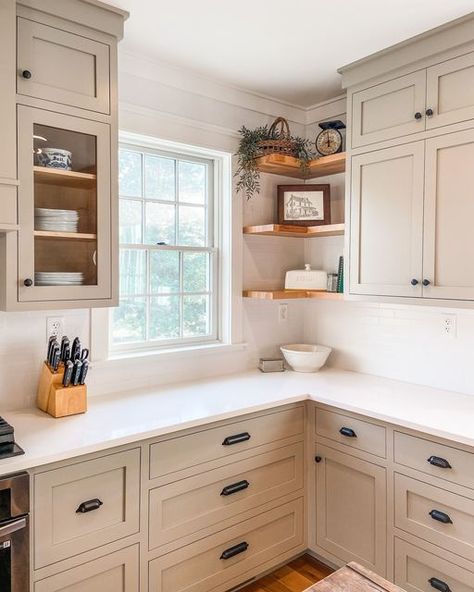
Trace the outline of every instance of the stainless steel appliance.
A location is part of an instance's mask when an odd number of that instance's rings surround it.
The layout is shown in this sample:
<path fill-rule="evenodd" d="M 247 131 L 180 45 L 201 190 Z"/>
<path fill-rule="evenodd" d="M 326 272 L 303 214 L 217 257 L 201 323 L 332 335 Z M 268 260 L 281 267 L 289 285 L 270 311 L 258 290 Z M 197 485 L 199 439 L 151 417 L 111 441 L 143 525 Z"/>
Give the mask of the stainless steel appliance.
<path fill-rule="evenodd" d="M 23 472 L 0 478 L 0 592 L 29 592 L 29 475 Z"/>

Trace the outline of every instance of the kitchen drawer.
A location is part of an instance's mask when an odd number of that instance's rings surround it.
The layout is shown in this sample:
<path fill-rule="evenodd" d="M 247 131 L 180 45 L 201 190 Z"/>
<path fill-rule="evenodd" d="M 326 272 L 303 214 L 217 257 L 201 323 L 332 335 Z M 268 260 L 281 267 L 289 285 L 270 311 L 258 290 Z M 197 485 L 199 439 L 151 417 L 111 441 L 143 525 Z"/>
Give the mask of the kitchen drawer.
<path fill-rule="evenodd" d="M 77 567 L 39 581 L 34 584 L 34 592 L 139 592 L 139 546 L 135 545 L 86 563 Z"/>
<path fill-rule="evenodd" d="M 317 435 L 322 436 L 350 447 L 384 458 L 386 457 L 386 431 L 384 427 L 345 415 L 341 413 L 316 408 L 316 431 Z"/>
<path fill-rule="evenodd" d="M 291 552 L 304 543 L 303 510 L 303 500 L 299 499 L 264 513 L 219 533 L 153 560 L 149 564 L 149 590 L 155 592 L 208 592 L 215 589 L 225 590 L 230 586 L 225 583 L 235 585 L 239 581 L 229 582 L 239 578 L 246 579 L 246 573 L 265 562 Z"/>
<path fill-rule="evenodd" d="M 426 474 L 438 477 L 454 483 L 474 489 L 474 453 L 468 452 L 425 439 L 398 432 L 394 432 L 394 459 L 396 463 L 419 470 Z M 437 466 L 437 464 L 444 465 L 446 460 L 450 467 Z"/>
<path fill-rule="evenodd" d="M 109 45 L 63 30 L 24 18 L 18 16 L 17 90 L 19 94 L 93 111 L 110 114 Z M 29 72 L 30 76 L 25 78 L 23 72 Z"/>
<path fill-rule="evenodd" d="M 139 528 L 139 483 L 140 449 L 133 449 L 37 474 L 34 478 L 34 563 L 36 569 L 64 559 L 138 532 Z"/>
<path fill-rule="evenodd" d="M 446 592 L 474 592 L 474 573 L 458 566 L 446 560 L 421 549 L 395 537 L 395 583 L 408 592 L 434 592 L 438 590 L 446 590 Z"/>
<path fill-rule="evenodd" d="M 302 488 L 303 482 L 304 448 L 302 442 L 282 448 L 188 478 L 151 490 L 149 496 L 149 514 L 150 518 L 149 545 L 150 549 L 218 523 L 226 519 Z"/>
<path fill-rule="evenodd" d="M 474 561 L 474 500 L 452 493 L 434 486 L 403 475 L 395 474 L 395 526 L 403 530 L 464 557 L 469 560 Z"/>
<path fill-rule="evenodd" d="M 159 442 L 150 446 L 150 479 L 162 476 L 204 463 L 211 460 L 229 457 L 236 453 L 296 435 L 304 433 L 304 406 L 299 406 L 258 417 L 245 418 L 236 422 L 191 434 Z"/>
<path fill-rule="evenodd" d="M 17 185 L 2 185 L 0 182 L 0 225 L 3 224 L 15 225 L 18 223 L 17 208 Z"/>

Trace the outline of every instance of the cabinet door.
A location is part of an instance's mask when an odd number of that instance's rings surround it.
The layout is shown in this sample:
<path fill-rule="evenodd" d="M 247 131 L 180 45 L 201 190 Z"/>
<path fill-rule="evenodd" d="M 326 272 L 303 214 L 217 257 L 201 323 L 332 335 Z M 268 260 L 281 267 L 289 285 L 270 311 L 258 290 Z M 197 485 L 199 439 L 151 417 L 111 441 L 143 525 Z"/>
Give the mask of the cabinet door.
<path fill-rule="evenodd" d="M 421 70 L 384 83 L 376 85 L 353 94 L 352 129 L 352 147 L 354 148 L 418 132 L 425 129 L 424 121 L 426 85 L 426 70 Z"/>
<path fill-rule="evenodd" d="M 111 298 L 111 219 L 110 126 L 104 124 L 20 105 L 18 109 L 19 189 L 19 302 L 79 301 Z"/>
<path fill-rule="evenodd" d="M 425 215 L 424 230 L 424 255 L 423 278 L 431 283 L 423 289 L 423 297 L 430 298 L 469 300 L 474 300 L 474 267 L 470 264 L 474 258 L 474 241 L 472 221 L 474 220 L 474 166 L 474 129 L 429 139 L 426 143 Z"/>
<path fill-rule="evenodd" d="M 317 523 L 316 528 L 317 544 L 344 562 L 356 561 L 384 576 L 386 568 L 386 472 L 384 468 L 339 452 L 327 447 L 317 445 L 317 454 L 322 460 L 316 464 L 316 490 L 317 494 L 316 505 Z"/>
<path fill-rule="evenodd" d="M 443 62 L 427 69 L 427 108 L 433 109 L 433 115 L 427 118 L 426 127 L 430 129 L 467 120 L 474 119 L 474 52 Z"/>
<path fill-rule="evenodd" d="M 421 296 L 423 204 L 424 160 L 424 142 L 409 144 L 352 157 L 350 276 L 350 292 L 357 294 L 399 296 Z M 419 283 L 412 286 L 412 279 Z"/>
<path fill-rule="evenodd" d="M 77 567 L 39 581 L 34 584 L 34 592 L 139 592 L 139 559 L 138 544 L 89 562 Z"/>
<path fill-rule="evenodd" d="M 110 111 L 109 90 L 109 46 L 105 44 L 75 34 L 19 17 L 18 22 L 18 72 L 17 87 L 18 93 L 63 104 L 108 114 Z"/>

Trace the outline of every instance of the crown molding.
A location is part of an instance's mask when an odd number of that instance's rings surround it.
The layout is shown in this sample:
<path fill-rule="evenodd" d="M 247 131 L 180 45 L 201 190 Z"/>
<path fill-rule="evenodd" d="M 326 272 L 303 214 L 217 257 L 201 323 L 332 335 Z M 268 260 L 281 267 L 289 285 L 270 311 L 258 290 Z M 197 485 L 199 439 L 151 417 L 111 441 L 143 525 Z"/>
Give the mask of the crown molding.
<path fill-rule="evenodd" d="M 344 115 L 346 112 L 346 95 L 342 94 L 337 97 L 325 101 L 307 108 L 306 113 L 306 121 L 305 125 L 308 126 L 326 119 Z"/>

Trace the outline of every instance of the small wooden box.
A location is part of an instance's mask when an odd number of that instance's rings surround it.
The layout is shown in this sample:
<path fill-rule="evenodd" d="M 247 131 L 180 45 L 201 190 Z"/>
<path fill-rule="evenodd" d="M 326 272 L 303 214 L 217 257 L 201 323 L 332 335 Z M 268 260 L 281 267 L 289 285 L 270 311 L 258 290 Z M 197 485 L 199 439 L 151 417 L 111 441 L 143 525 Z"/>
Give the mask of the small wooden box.
<path fill-rule="evenodd" d="M 43 365 L 38 388 L 37 399 L 37 404 L 38 408 L 54 417 L 63 417 L 83 413 L 87 411 L 87 389 L 86 385 L 81 385 L 65 387 L 62 384 L 64 373 L 64 367 L 60 366 L 57 372 L 52 372 L 46 361 Z"/>

